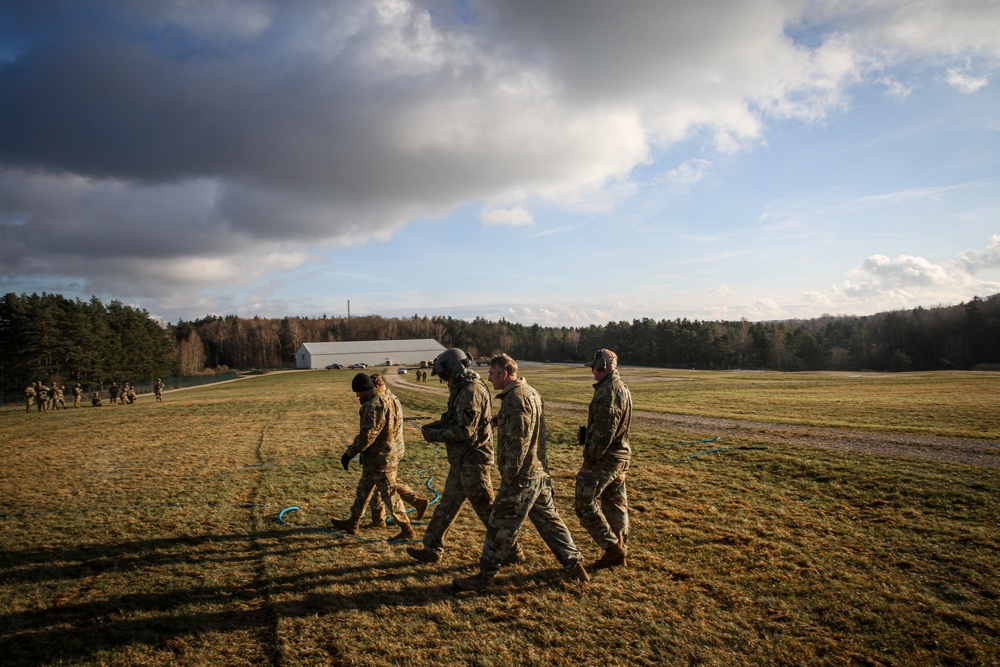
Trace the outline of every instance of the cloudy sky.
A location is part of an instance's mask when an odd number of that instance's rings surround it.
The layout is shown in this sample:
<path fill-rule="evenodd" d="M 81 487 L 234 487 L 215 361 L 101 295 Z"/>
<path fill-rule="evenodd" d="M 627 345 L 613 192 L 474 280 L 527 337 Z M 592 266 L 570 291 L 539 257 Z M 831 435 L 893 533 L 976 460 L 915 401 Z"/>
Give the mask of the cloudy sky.
<path fill-rule="evenodd" d="M 425 0 L 163 0 L 6 0 L 0 7 L 0 293 L 45 292 L 133 304 L 169 322 L 212 314 L 279 316 L 352 314 L 476 316 L 547 325 L 581 325 L 634 318 L 777 319 L 951 304 L 1000 292 L 1000 8 L 999 0 L 644 0 Z"/>

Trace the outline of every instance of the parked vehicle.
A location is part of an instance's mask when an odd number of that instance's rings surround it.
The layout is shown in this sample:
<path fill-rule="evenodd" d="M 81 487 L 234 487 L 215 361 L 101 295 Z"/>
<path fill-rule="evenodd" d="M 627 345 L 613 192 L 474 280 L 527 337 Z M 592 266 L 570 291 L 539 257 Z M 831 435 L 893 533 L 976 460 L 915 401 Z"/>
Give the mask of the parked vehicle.
<path fill-rule="evenodd" d="M 363 369 L 367 367 L 367 364 L 359 362 L 358 363 L 352 364 L 347 368 L 354 369 Z"/>
<path fill-rule="evenodd" d="M 334 364 L 327 365 L 324 369 L 331 370 L 338 370 L 343 368 L 343 365 L 338 363 L 332 363 Z"/>
<path fill-rule="evenodd" d="M 403 367 L 399 367 L 397 371 L 397 374 L 407 374 L 408 372 L 407 368 Z"/>

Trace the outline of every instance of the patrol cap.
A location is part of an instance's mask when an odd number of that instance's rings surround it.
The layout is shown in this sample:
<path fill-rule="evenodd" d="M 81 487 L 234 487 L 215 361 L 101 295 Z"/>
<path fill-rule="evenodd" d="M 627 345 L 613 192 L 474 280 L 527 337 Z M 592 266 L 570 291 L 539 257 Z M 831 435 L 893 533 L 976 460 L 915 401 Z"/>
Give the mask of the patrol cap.
<path fill-rule="evenodd" d="M 375 387 L 370 376 L 364 373 L 359 373 L 352 379 L 352 391 L 359 392 L 370 391 Z"/>
<path fill-rule="evenodd" d="M 607 370 L 611 365 L 617 366 L 618 359 L 616 354 L 612 350 L 602 348 L 596 352 L 593 360 L 585 365 L 591 368 L 595 368 L 599 371 Z"/>

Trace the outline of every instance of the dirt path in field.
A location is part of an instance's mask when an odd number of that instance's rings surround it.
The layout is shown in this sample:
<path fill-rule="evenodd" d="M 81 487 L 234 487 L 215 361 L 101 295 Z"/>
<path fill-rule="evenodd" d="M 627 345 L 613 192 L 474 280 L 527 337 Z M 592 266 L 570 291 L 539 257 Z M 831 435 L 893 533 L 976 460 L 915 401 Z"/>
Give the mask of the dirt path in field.
<path fill-rule="evenodd" d="M 895 433 L 878 433 L 847 429 L 781 424 L 732 419 L 713 418 L 640 411 L 634 411 L 633 416 L 633 427 L 641 428 L 644 424 L 698 435 L 705 438 L 720 437 L 724 440 L 739 438 L 770 445 L 788 444 L 844 451 L 856 451 L 888 456 L 909 456 L 950 463 L 1000 467 L 1000 443 L 986 440 L 912 435 Z M 386 375 L 390 384 L 401 385 L 409 389 L 443 395 L 447 395 L 447 386 L 436 381 L 425 384 L 413 382 L 396 375 Z M 577 416 L 579 421 L 586 422 L 587 407 L 575 404 L 545 401 L 546 410 L 555 414 Z"/>

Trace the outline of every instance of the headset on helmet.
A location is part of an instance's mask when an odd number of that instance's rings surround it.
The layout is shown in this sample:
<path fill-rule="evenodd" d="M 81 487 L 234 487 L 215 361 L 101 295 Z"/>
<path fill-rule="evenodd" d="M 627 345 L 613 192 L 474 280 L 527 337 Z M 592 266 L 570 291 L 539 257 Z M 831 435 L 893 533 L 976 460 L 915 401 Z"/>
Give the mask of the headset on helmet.
<path fill-rule="evenodd" d="M 463 373 L 471 364 L 471 359 L 465 352 L 458 348 L 449 348 L 437 356 L 434 361 L 431 375 L 439 376 L 445 379 L 457 377 Z"/>
<path fill-rule="evenodd" d="M 617 356 L 613 351 L 603 348 L 596 352 L 592 361 L 586 365 L 598 372 L 604 372 L 612 365 L 617 365 Z"/>

